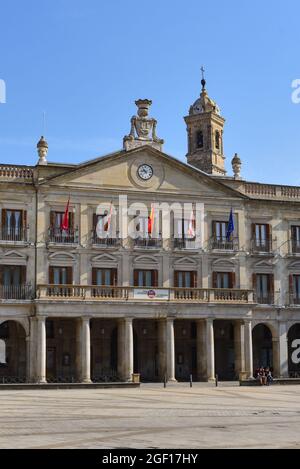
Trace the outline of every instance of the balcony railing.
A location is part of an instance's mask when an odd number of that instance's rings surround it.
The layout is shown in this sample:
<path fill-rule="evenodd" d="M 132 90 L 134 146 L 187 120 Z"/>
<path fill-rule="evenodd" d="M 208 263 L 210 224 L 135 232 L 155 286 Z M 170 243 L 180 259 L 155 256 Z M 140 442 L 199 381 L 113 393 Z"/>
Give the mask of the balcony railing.
<path fill-rule="evenodd" d="M 238 238 L 236 237 L 231 240 L 227 240 L 226 237 L 212 237 L 210 240 L 209 245 L 210 249 L 215 250 L 236 251 L 239 249 Z"/>
<path fill-rule="evenodd" d="M 135 238 L 134 241 L 134 247 L 153 248 L 159 248 L 162 246 L 162 242 L 161 238 Z"/>
<path fill-rule="evenodd" d="M 7 299 L 24 300 L 28 300 L 33 299 L 34 295 L 34 293 L 33 288 L 31 284 L 24 284 L 22 285 L 0 285 L 0 299 Z"/>
<path fill-rule="evenodd" d="M 272 239 L 270 238 L 264 238 L 266 239 L 259 238 L 255 238 L 251 240 L 251 251 L 254 253 L 268 253 L 272 251 Z"/>
<path fill-rule="evenodd" d="M 138 302 L 143 300 L 135 298 L 135 290 L 141 287 L 134 287 L 82 285 L 39 285 L 37 288 L 37 297 L 40 299 L 49 299 L 58 300 L 62 299 L 75 300 L 122 300 Z M 213 303 L 217 302 L 222 303 L 253 303 L 253 291 L 242 289 L 216 289 L 194 288 L 158 288 L 160 294 L 163 290 L 165 293 L 160 301 L 174 302 L 188 302 Z M 156 288 L 149 288 L 150 291 L 156 290 Z M 151 297 L 149 297 L 146 301 L 150 301 Z M 159 301 L 154 299 L 153 301 Z"/>
<path fill-rule="evenodd" d="M 0 228 L 0 232 L 1 240 L 3 241 L 7 241 L 14 242 L 21 241 L 26 242 L 27 240 L 27 228 L 17 227 L 11 227 L 3 226 Z"/>
<path fill-rule="evenodd" d="M 256 303 L 261 304 L 270 304 L 268 305 L 274 304 L 274 294 L 270 293 L 265 294 L 267 295 L 259 295 L 255 294 L 254 297 Z"/>
<path fill-rule="evenodd" d="M 290 239 L 289 242 L 289 252 L 292 254 L 296 254 L 300 253 L 300 240 L 298 239 Z"/>
<path fill-rule="evenodd" d="M 174 238 L 174 244 L 173 242 L 174 248 L 175 249 L 195 249 L 196 246 L 195 239 L 181 238 Z"/>
<path fill-rule="evenodd" d="M 92 244 L 94 245 L 106 247 L 111 247 L 118 246 L 120 243 L 120 239 L 117 234 L 117 236 L 113 238 L 111 237 L 106 237 L 100 238 L 98 237 L 96 232 L 92 232 Z"/>
<path fill-rule="evenodd" d="M 289 295 L 289 304 L 292 305 L 300 305 L 300 295 L 299 297 L 297 293 L 290 292 Z"/>
<path fill-rule="evenodd" d="M 74 244 L 78 243 L 79 238 L 78 233 L 78 229 L 73 229 L 63 230 L 60 228 L 56 228 L 54 227 L 49 229 L 49 242 L 53 243 L 64 244 Z"/>

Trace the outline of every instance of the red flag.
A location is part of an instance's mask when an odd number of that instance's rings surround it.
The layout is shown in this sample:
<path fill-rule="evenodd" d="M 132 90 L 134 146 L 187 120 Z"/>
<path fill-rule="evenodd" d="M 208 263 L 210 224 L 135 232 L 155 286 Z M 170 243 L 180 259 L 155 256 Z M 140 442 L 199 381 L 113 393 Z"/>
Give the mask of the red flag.
<path fill-rule="evenodd" d="M 188 235 L 191 237 L 195 237 L 195 216 L 193 208 L 190 215 L 190 216 L 188 228 Z"/>
<path fill-rule="evenodd" d="M 110 205 L 110 210 L 107 216 L 107 220 L 104 226 L 104 231 L 108 232 L 110 228 L 112 216 L 113 208 L 112 200 L 111 202 Z"/>
<path fill-rule="evenodd" d="M 63 219 L 62 217 L 61 228 L 63 230 L 68 230 L 69 228 L 69 207 L 70 197 L 69 197 L 66 208 L 64 214 Z"/>
<path fill-rule="evenodd" d="M 148 234 L 152 234 L 154 223 L 154 204 L 151 204 L 151 210 L 150 215 L 148 219 Z"/>

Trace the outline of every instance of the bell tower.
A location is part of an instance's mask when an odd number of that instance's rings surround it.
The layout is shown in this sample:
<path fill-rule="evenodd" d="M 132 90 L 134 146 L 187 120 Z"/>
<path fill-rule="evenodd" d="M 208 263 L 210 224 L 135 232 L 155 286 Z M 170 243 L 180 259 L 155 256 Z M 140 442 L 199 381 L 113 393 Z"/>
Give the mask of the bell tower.
<path fill-rule="evenodd" d="M 206 89 L 206 82 L 204 78 L 204 70 L 202 66 L 202 78 L 201 82 L 202 88 L 200 96 L 189 109 L 189 115 L 184 118 L 187 126 L 188 140 L 188 145 L 187 162 L 191 165 L 209 174 L 223 176 L 227 174 L 224 166 L 225 158 L 223 150 L 223 131 L 225 120 L 220 114 L 220 110 L 218 106 L 208 95 Z"/>

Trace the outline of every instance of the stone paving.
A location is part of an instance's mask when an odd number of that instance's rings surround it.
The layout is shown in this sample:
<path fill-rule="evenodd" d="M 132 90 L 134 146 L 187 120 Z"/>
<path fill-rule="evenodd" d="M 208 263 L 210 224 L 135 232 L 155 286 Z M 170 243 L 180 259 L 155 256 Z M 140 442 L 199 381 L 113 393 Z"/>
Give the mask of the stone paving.
<path fill-rule="evenodd" d="M 206 383 L 195 383 L 191 389 L 187 383 L 168 385 L 165 390 L 161 384 L 145 384 L 136 389 L 66 390 L 56 390 L 0 391 L 1 414 L 0 419 L 0 448 L 258 448 L 300 448 L 300 386 L 242 387 L 232 384 L 221 384 L 218 388 Z"/>

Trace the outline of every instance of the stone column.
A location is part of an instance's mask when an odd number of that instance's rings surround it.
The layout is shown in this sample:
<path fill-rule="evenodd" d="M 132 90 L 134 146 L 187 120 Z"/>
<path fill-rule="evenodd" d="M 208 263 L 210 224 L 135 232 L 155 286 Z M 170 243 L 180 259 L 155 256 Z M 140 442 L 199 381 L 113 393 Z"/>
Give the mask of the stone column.
<path fill-rule="evenodd" d="M 272 338 L 273 352 L 273 359 L 274 375 L 277 377 L 288 377 L 288 347 L 287 330 L 287 326 L 286 322 L 280 321 L 278 327 L 278 337 Z"/>
<path fill-rule="evenodd" d="M 166 320 L 162 319 L 158 320 L 158 328 L 157 332 L 158 342 L 158 368 L 159 378 L 162 382 L 167 373 L 166 352 Z"/>
<path fill-rule="evenodd" d="M 46 383 L 46 326 L 46 317 L 38 317 L 37 320 L 37 382 L 41 384 Z"/>
<path fill-rule="evenodd" d="M 253 378 L 253 356 L 252 335 L 252 324 L 251 320 L 246 320 L 244 321 L 245 327 L 245 367 L 246 377 L 249 378 Z"/>
<path fill-rule="evenodd" d="M 30 382 L 31 378 L 31 345 L 30 336 L 26 336 L 26 375 L 26 382 Z"/>
<path fill-rule="evenodd" d="M 215 361 L 214 340 L 214 334 L 213 319 L 211 318 L 207 318 L 206 321 L 206 344 L 207 366 L 207 380 L 210 381 L 215 381 Z"/>
<path fill-rule="evenodd" d="M 198 320 L 197 323 L 197 380 L 202 381 L 207 379 L 207 361 L 206 338 L 206 324 L 204 320 Z"/>
<path fill-rule="evenodd" d="M 166 348 L 167 370 L 167 377 L 168 381 L 171 381 L 176 382 L 175 373 L 175 347 L 174 324 L 174 319 L 172 318 L 167 318 L 166 325 Z"/>
<path fill-rule="evenodd" d="M 132 381 L 132 374 L 134 371 L 134 354 L 133 331 L 133 318 L 125 318 L 124 323 L 124 368 L 123 366 L 124 373 L 124 377 L 125 381 Z"/>
<path fill-rule="evenodd" d="M 240 373 L 245 372 L 245 350 L 244 329 L 245 327 L 242 321 L 236 321 L 234 324 L 234 340 L 235 362 L 235 370 L 238 380 L 240 377 Z"/>
<path fill-rule="evenodd" d="M 86 383 L 90 383 L 91 381 L 90 371 L 91 365 L 91 355 L 90 350 L 91 346 L 90 341 L 90 318 L 85 318 L 85 317 L 81 319 L 81 382 Z"/>

